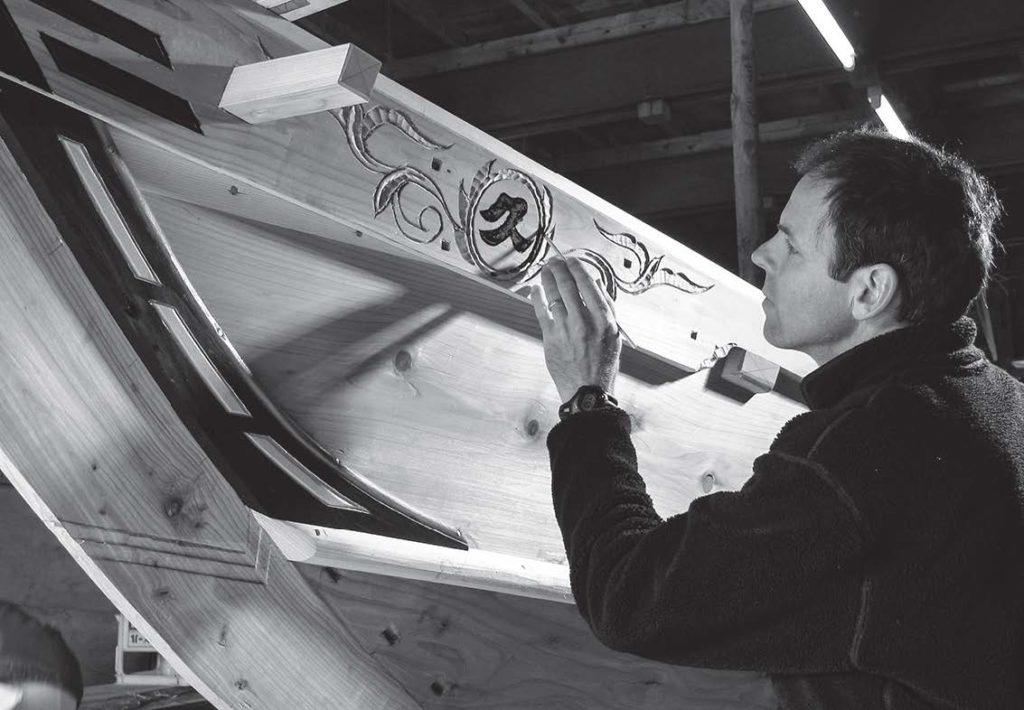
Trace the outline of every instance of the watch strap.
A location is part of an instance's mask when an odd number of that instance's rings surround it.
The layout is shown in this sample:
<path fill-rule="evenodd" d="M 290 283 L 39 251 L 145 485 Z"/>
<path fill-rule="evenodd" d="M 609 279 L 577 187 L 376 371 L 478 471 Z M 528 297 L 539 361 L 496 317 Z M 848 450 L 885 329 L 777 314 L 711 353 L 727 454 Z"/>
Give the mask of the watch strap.
<path fill-rule="evenodd" d="M 579 388 L 570 400 L 560 406 L 559 411 L 559 417 L 563 421 L 574 414 L 583 411 L 596 411 L 614 408 L 618 406 L 618 400 L 598 386 L 594 385 L 587 385 Z"/>

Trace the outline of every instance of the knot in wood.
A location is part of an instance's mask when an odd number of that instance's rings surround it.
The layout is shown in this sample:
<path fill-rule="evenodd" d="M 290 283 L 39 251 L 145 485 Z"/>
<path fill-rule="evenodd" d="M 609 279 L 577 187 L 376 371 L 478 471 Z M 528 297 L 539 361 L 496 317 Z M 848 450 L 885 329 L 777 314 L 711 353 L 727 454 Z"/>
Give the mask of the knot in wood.
<path fill-rule="evenodd" d="M 704 493 L 710 493 L 714 488 L 716 481 L 715 476 L 713 472 L 706 472 L 701 478 L 701 487 Z"/>
<path fill-rule="evenodd" d="M 164 509 L 165 513 L 169 518 L 173 518 L 180 514 L 184 504 L 181 498 L 173 497 L 166 501 Z"/>
<path fill-rule="evenodd" d="M 398 352 L 395 357 L 394 362 L 396 370 L 400 372 L 408 371 L 411 367 L 412 363 L 412 356 L 408 351 L 403 349 Z"/>

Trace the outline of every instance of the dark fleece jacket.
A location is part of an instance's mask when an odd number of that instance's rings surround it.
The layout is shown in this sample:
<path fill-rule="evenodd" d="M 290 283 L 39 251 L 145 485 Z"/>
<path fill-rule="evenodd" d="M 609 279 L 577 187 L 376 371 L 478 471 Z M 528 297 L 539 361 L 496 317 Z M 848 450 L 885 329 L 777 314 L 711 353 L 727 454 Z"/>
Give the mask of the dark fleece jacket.
<path fill-rule="evenodd" d="M 653 509 L 638 471 L 628 415 L 618 410 L 577 414 L 553 428 L 548 438 L 555 512 L 567 551 L 577 607 L 598 638 L 612 648 L 680 665 L 761 671 L 777 680 L 799 678 L 809 697 L 828 697 L 829 689 L 813 687 L 841 677 L 884 679 L 934 707 L 1011 710 L 1024 709 L 1022 621 L 1024 614 L 1024 388 L 972 345 L 977 332 L 972 320 L 964 318 L 952 324 L 911 327 L 880 336 L 837 357 L 804 379 L 803 389 L 811 410 L 787 422 L 740 492 L 718 492 L 695 500 L 686 512 L 663 521 Z M 885 707 L 879 693 L 877 704 L 850 704 L 850 710 Z"/>

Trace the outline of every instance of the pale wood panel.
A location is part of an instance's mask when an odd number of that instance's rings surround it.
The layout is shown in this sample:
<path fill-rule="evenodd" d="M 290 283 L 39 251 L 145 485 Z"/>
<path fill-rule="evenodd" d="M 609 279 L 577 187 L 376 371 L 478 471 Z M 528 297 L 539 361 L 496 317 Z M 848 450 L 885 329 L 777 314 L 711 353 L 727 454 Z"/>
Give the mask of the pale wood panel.
<path fill-rule="evenodd" d="M 298 50 L 294 43 L 261 30 L 255 42 L 256 29 L 238 14 L 230 18 L 232 33 L 225 33 L 229 11 L 206 8 L 195 2 L 182 2 L 177 13 L 155 0 L 117 3 L 117 10 L 163 35 L 176 70 L 141 61 L 126 49 L 53 16 L 25 0 L 11 0 L 18 20 L 56 92 L 117 122 L 253 184 L 258 184 L 373 236 L 424 252 L 448 267 L 479 276 L 479 269 L 463 259 L 456 248 L 445 252 L 436 246 L 418 246 L 400 236 L 388 212 L 374 219 L 371 196 L 380 176 L 355 161 L 334 118 L 326 114 L 291 119 L 260 127 L 239 125 L 214 108 L 219 95 L 216 77 L 233 64 L 262 60 L 265 47 L 270 54 Z M 637 297 L 622 297 L 620 316 L 626 329 L 642 348 L 693 367 L 718 346 L 732 341 L 799 371 L 808 369 L 808 360 L 770 348 L 760 334 L 759 294 L 719 267 L 477 131 L 382 77 L 377 83 L 375 103 L 405 109 L 428 137 L 452 148 L 430 152 L 412 141 L 385 136 L 389 128 L 370 138 L 370 149 L 389 165 L 414 165 L 436 181 L 443 198 L 455 209 L 459 182 L 471 183 L 476 172 L 492 158 L 525 171 L 552 190 L 557 237 L 564 250 L 583 246 L 603 254 L 620 269 L 623 253 L 600 237 L 593 222 L 596 216 L 605 230 L 632 232 L 648 245 L 653 255 L 667 254 L 665 265 L 688 273 L 695 281 L 715 286 L 710 292 L 694 297 L 665 287 Z M 60 74 L 37 38 L 42 28 L 191 101 L 203 124 L 204 137 Z M 422 191 L 409 190 L 407 205 L 410 214 L 431 203 Z M 434 157 L 442 161 L 436 170 L 430 166 Z"/>
<path fill-rule="evenodd" d="M 565 560 L 561 539 L 553 518 L 545 435 L 557 420 L 558 397 L 544 367 L 540 335 L 531 307 L 471 279 L 455 276 L 436 265 L 366 247 L 374 243 L 339 230 L 333 241 L 161 196 L 151 181 L 157 171 L 146 165 L 189 169 L 173 182 L 192 185 L 189 200 L 205 193 L 207 203 L 250 214 L 274 214 L 275 198 L 248 191 L 241 209 L 233 207 L 228 177 L 160 158 L 117 136 L 121 152 L 149 198 L 154 215 L 195 287 L 258 381 L 285 412 L 346 464 L 407 504 L 462 531 L 475 547 L 549 562 Z M 743 405 L 706 389 L 708 372 L 660 385 L 649 385 L 642 368 L 626 363 L 616 392 L 633 418 L 641 468 L 662 514 L 684 511 L 703 488 L 704 475 L 714 473 L 717 489 L 736 489 L 749 477 L 751 460 L 765 448 L 783 420 L 801 411 L 798 405 L 775 394 L 759 395 Z"/>
<path fill-rule="evenodd" d="M 632 708 L 639 710 L 776 710 L 775 700 L 767 678 L 751 672 L 692 669 L 651 662 L 604 648 L 593 636 L 573 606 L 475 590 L 444 587 L 432 584 L 298 565 L 328 604 L 353 618 L 353 630 L 373 656 L 382 661 L 425 708 L 463 708 L 477 710 L 601 710 Z"/>
<path fill-rule="evenodd" d="M 0 150 L 0 251 L 0 303 L 0 375 L 0 468 L 103 592 L 192 683 L 223 708 L 414 707 L 414 703 L 366 656 L 340 621 L 318 599 L 264 534 L 189 434 L 103 306 L 7 150 Z M 236 558 L 249 555 L 248 582 L 224 573 L 227 555 L 233 570 L 243 567 Z M 168 567 L 187 556 L 193 572 L 186 574 Z M 106 545 L 85 545 L 82 538 L 105 541 Z M 291 679 L 308 678 L 298 687 Z"/>

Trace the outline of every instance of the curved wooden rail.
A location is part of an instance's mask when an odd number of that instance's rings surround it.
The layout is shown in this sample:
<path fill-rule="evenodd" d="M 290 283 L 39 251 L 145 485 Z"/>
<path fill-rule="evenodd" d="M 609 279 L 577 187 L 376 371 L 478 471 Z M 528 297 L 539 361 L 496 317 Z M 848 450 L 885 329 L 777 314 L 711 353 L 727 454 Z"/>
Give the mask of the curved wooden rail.
<path fill-rule="evenodd" d="M 220 708 L 415 708 L 419 705 L 362 650 L 355 638 L 268 539 L 180 419 L 96 293 L 63 238 L 81 227 L 65 219 L 52 220 L 36 195 L 44 182 L 7 120 L 0 127 L 0 181 L 4 196 L 0 207 L 0 379 L 0 468 L 92 579 L 195 687 Z M 12 94 L 4 91 L 4 117 L 10 117 Z M 71 193 L 59 195 L 65 204 L 82 198 Z M 314 679 L 301 684 L 280 681 L 290 678 Z M 51 149 L 60 148 L 51 134 Z"/>

